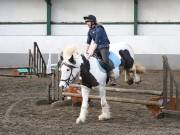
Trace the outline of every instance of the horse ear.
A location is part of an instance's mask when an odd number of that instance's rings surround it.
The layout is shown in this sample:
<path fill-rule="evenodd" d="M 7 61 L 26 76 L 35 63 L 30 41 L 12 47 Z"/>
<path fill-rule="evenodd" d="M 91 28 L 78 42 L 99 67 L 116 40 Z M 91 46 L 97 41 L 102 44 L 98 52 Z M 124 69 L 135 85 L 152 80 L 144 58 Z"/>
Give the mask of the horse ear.
<path fill-rule="evenodd" d="M 89 72 L 90 69 L 90 63 L 89 62 L 84 55 L 81 55 L 81 56 L 83 60 L 83 64 Z"/>
<path fill-rule="evenodd" d="M 76 64 L 76 62 L 73 56 L 73 54 L 69 60 L 69 62 L 73 63 L 71 64 Z"/>
<path fill-rule="evenodd" d="M 63 61 L 64 60 L 63 56 L 60 56 L 60 60 Z"/>
<path fill-rule="evenodd" d="M 61 54 L 60 59 L 58 62 L 58 66 L 59 68 L 61 64 L 64 59 L 62 55 Z"/>

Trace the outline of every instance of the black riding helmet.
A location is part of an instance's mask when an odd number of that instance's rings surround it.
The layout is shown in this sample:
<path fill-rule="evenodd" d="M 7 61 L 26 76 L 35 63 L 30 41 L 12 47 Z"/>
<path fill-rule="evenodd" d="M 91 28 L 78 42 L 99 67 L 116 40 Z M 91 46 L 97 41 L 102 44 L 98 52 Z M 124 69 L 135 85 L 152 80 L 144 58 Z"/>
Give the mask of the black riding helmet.
<path fill-rule="evenodd" d="M 87 22 L 95 22 L 96 24 L 97 21 L 95 16 L 93 15 L 89 15 L 84 17 L 83 17 L 86 23 Z"/>

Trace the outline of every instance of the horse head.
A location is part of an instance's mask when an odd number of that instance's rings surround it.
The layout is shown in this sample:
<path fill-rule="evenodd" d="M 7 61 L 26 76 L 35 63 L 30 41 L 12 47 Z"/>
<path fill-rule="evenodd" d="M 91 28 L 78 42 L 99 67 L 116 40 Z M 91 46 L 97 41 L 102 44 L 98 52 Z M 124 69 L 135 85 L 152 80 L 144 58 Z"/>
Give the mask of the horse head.
<path fill-rule="evenodd" d="M 62 61 L 59 69 L 61 73 L 61 79 L 60 77 L 59 87 L 63 89 L 61 90 L 63 90 L 69 87 L 70 83 L 71 85 L 75 80 L 79 78 L 80 66 L 82 62 L 81 58 L 80 60 L 80 55 L 76 54 L 77 55 L 72 54 L 70 58 L 68 57 L 61 56 L 61 61 Z"/>
<path fill-rule="evenodd" d="M 145 67 L 142 65 L 138 64 L 134 64 L 132 68 L 126 71 L 127 73 L 127 78 L 126 82 L 130 85 L 134 83 L 139 84 L 141 81 L 141 74 L 145 73 Z"/>

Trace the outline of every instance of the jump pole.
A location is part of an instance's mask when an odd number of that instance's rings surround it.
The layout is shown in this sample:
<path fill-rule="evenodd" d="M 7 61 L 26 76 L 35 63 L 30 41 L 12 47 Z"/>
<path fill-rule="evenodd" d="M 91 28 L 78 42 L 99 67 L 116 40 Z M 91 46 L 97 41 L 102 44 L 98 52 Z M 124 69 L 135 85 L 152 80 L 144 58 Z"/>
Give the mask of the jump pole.
<path fill-rule="evenodd" d="M 108 91 L 114 92 L 129 93 L 133 93 L 144 94 L 157 95 L 161 96 L 162 95 L 162 91 L 150 90 L 146 90 L 134 89 L 130 89 L 118 88 L 110 87 L 106 87 L 104 88 Z M 69 85 L 72 86 L 80 88 L 81 86 L 77 84 L 71 84 L 73 85 Z M 92 88 L 95 90 L 98 88 L 94 87 Z"/>
<path fill-rule="evenodd" d="M 140 100 L 135 99 L 125 98 L 111 97 L 107 96 L 106 98 L 108 101 L 119 102 L 128 103 L 137 104 L 148 105 L 152 105 L 161 106 L 163 105 L 158 102 L 154 101 Z M 65 92 L 63 92 L 62 95 L 65 96 L 79 97 L 83 97 L 79 94 Z M 91 99 L 100 100 L 100 97 L 95 95 L 89 95 L 90 100 Z"/>

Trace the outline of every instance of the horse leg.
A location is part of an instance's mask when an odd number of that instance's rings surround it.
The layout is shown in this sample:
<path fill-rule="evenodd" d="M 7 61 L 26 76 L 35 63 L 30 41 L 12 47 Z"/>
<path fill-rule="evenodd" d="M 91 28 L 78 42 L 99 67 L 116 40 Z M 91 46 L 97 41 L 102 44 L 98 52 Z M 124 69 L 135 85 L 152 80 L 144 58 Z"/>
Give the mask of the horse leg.
<path fill-rule="evenodd" d="M 109 108 L 110 108 L 107 102 L 106 97 L 106 91 L 104 87 L 99 87 L 99 91 L 101 99 L 102 114 L 100 115 L 99 116 L 99 120 L 100 120 L 110 119 L 111 115 L 110 117 L 110 112 Z"/>
<path fill-rule="evenodd" d="M 134 81 L 137 85 L 138 84 L 141 82 L 141 76 L 137 74 L 137 69 L 135 65 L 134 68 Z"/>
<path fill-rule="evenodd" d="M 124 77 L 125 80 L 123 81 L 127 82 L 128 81 L 127 78 L 127 70 L 124 70 L 124 75 L 125 79 Z"/>
<path fill-rule="evenodd" d="M 82 99 L 82 103 L 79 117 L 76 119 L 76 123 L 79 124 L 81 121 L 82 123 L 85 122 L 88 111 L 87 108 L 88 110 L 88 100 L 90 89 L 89 88 L 85 86 L 81 86 Z"/>

